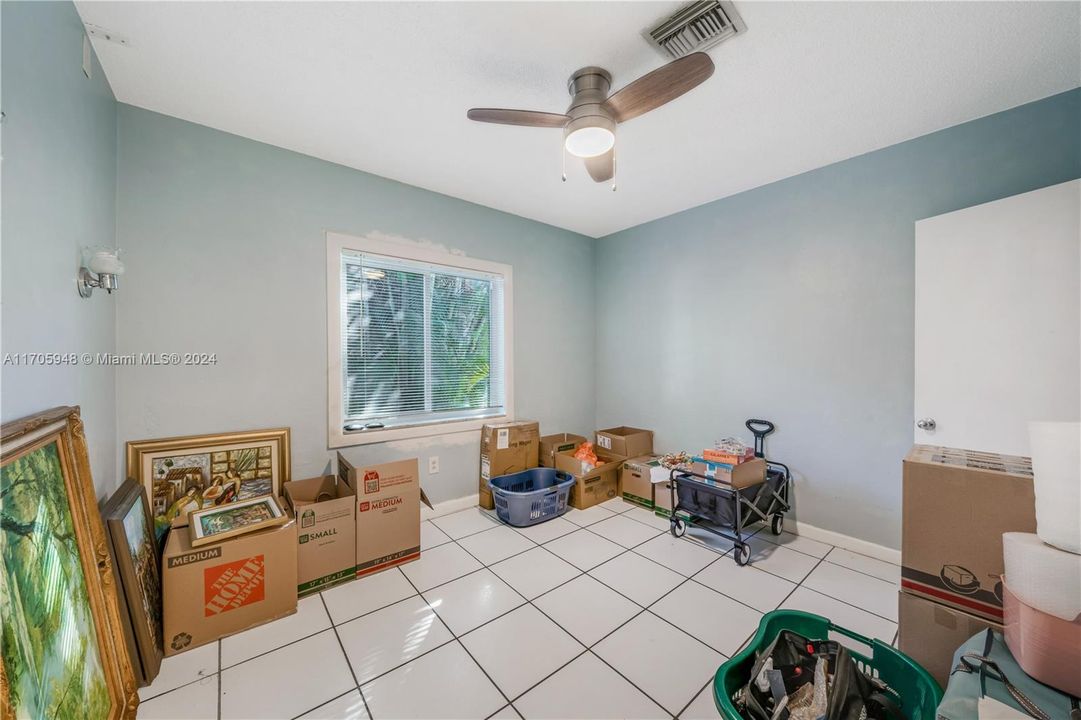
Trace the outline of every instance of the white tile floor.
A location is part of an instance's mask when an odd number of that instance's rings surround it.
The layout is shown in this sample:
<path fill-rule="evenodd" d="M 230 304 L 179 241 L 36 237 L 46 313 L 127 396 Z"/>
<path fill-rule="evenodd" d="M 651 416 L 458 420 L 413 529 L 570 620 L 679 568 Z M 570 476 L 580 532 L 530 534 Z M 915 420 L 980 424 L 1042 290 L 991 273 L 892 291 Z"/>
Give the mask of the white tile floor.
<path fill-rule="evenodd" d="M 709 683 L 719 664 L 749 640 L 763 612 L 782 607 L 814 611 L 864 635 L 895 641 L 898 566 L 788 533 L 776 537 L 761 529 L 752 540 L 752 565 L 740 569 L 728 554 L 731 544 L 697 533 L 678 540 L 667 534 L 665 520 L 617 500 L 530 528 L 510 529 L 476 508 L 423 523 L 421 559 L 302 599 L 295 615 L 165 660 L 155 684 L 140 691 L 139 717 L 166 720 L 308 718 L 361 720 L 369 718 L 716 718 Z"/>

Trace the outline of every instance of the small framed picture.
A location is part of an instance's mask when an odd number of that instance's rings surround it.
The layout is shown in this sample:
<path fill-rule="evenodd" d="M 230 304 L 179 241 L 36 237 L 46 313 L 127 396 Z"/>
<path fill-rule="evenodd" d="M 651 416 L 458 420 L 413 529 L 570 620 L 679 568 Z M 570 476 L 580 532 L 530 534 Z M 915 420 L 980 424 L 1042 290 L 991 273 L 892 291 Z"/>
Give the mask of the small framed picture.
<path fill-rule="evenodd" d="M 190 546 L 196 547 L 255 531 L 284 524 L 289 520 L 288 516 L 273 496 L 265 496 L 196 511 L 189 513 Z"/>
<path fill-rule="evenodd" d="M 158 674 L 163 654 L 162 643 L 162 614 L 161 587 L 155 538 L 149 507 L 143 487 L 133 479 L 127 479 L 102 508 L 102 515 L 110 542 L 114 566 L 120 575 L 117 589 L 120 599 L 122 619 L 129 642 L 129 651 L 140 687 L 149 685 Z"/>

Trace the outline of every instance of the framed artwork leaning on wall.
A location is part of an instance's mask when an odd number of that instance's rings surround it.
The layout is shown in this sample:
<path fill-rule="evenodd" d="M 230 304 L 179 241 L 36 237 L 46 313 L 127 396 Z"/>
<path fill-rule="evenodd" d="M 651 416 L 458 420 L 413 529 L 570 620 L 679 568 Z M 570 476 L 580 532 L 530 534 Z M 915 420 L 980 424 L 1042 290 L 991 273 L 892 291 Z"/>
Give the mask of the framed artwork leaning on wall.
<path fill-rule="evenodd" d="M 65 720 L 134 718 L 138 700 L 136 684 L 126 645 L 107 538 L 97 506 L 82 421 L 77 407 L 60 407 L 3 425 L 0 429 L 0 603 L 3 633 L 0 645 L 0 714 L 4 717 L 46 717 Z"/>
<path fill-rule="evenodd" d="M 140 686 L 149 685 L 158 674 L 163 655 L 162 634 L 162 606 L 159 558 L 149 506 L 143 487 L 133 479 L 127 479 L 102 509 L 102 515 L 111 544 L 112 555 L 119 580 L 117 589 L 120 600 L 122 619 L 126 619 L 125 630 L 133 666 Z"/>
<path fill-rule="evenodd" d="M 127 476 L 136 480 L 145 488 L 158 539 L 175 519 L 183 520 L 189 512 L 262 496 L 280 496 L 282 484 L 290 480 L 290 430 L 286 428 L 271 429 L 127 442 Z"/>

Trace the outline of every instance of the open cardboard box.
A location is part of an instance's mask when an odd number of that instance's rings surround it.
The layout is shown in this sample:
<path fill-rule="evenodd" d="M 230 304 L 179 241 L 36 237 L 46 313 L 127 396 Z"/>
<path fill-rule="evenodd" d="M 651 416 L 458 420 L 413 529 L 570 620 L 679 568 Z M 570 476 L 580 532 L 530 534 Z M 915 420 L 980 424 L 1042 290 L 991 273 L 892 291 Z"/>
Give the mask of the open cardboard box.
<path fill-rule="evenodd" d="M 619 473 L 624 461 L 623 457 L 595 448 L 596 455 L 601 464 L 591 469 L 584 469 L 582 461 L 574 457 L 571 451 L 556 454 L 556 469 L 572 474 L 576 481 L 571 491 L 569 503 L 572 507 L 583 510 L 618 496 L 619 492 Z"/>
<path fill-rule="evenodd" d="M 338 452 L 337 456 L 338 478 L 354 491 L 356 502 L 356 575 L 361 576 L 414 560 L 420 557 L 420 503 L 432 506 L 420 487 L 418 462 L 416 458 L 356 468 Z"/>
<path fill-rule="evenodd" d="M 297 521 L 298 565 L 298 594 L 304 595 L 353 578 L 356 570 L 356 496 L 353 488 L 333 475 L 329 475 L 284 483 L 283 491 Z"/>
<path fill-rule="evenodd" d="M 192 548 L 187 527 L 172 528 L 167 536 L 162 559 L 162 585 L 164 653 L 167 657 L 294 613 L 297 607 L 297 524 L 292 518 L 287 524 L 226 539 L 218 543 Z"/>
<path fill-rule="evenodd" d="M 560 433 L 543 436 L 539 440 L 540 453 L 539 464 L 543 467 L 555 467 L 555 457 L 558 453 L 576 450 L 587 438 L 579 435 L 568 433 Z"/>
<path fill-rule="evenodd" d="M 595 444 L 597 448 L 624 458 L 629 458 L 653 454 L 653 431 L 625 426 L 621 426 L 602 430 L 595 431 Z"/>

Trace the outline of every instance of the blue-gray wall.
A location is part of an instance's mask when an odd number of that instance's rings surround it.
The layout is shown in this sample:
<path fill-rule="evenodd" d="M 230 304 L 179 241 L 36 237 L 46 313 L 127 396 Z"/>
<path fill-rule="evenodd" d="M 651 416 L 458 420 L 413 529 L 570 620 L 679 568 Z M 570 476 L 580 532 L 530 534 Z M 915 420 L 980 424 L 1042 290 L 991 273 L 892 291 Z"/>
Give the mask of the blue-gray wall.
<path fill-rule="evenodd" d="M 779 429 L 767 442 L 768 453 L 790 464 L 797 473 L 797 516 L 800 521 L 895 548 L 900 541 L 901 459 L 913 442 L 914 310 L 914 221 L 1081 177 L 1081 90 L 1075 90 L 838 163 L 605 237 L 597 242 L 597 425 L 638 424 L 655 429 L 658 448 L 698 450 L 731 433 L 750 438 L 742 423 L 749 416 L 773 420 Z"/>
<path fill-rule="evenodd" d="M 293 477 L 307 477 L 323 472 L 332 454 L 327 449 L 326 229 L 362 236 L 375 231 L 463 250 L 469 256 L 510 264 L 514 267 L 515 376 L 516 416 L 539 420 L 543 431 L 584 433 L 593 430 L 593 240 L 573 233 L 180 120 L 120 104 L 118 236 L 127 253 L 129 271 L 118 303 L 119 352 L 192 351 L 217 353 L 218 364 L 211 367 L 124 367 L 117 371 L 120 440 L 281 426 L 292 427 Z M 352 448 L 343 452 L 356 462 L 421 457 L 423 485 L 433 503 L 477 493 L 479 431 Z M 427 477 L 427 456 L 440 455 L 441 474 Z"/>
<path fill-rule="evenodd" d="M 75 280 L 82 246 L 115 243 L 116 167 L 116 101 L 95 57 L 90 80 L 82 72 L 83 25 L 71 2 L 4 2 L 0 4 L 2 87 L 2 207 L 0 263 L 2 267 L 2 353 L 94 353 L 115 351 L 116 298 L 99 291 L 86 301 L 77 295 Z M 111 368 L 84 365 L 25 366 L 5 363 L 2 369 L 2 420 L 6 422 L 58 405 L 81 405 L 97 491 L 102 496 L 117 486 L 115 374 Z"/>
<path fill-rule="evenodd" d="M 4 352 L 216 351 L 220 364 L 209 368 L 3 367 L 3 421 L 59 404 L 82 404 L 99 495 L 117 486 L 124 440 L 283 425 L 293 427 L 294 475 L 309 476 L 327 467 L 324 228 L 362 235 L 374 231 L 437 243 L 515 266 L 517 407 L 519 416 L 540 419 L 544 431 L 590 432 L 594 427 L 627 423 L 656 428 L 659 449 L 697 449 L 741 429 L 744 418 L 762 415 L 779 423 L 768 449 L 796 469 L 799 520 L 896 548 L 899 539 L 900 459 L 911 442 L 913 379 L 913 221 L 1081 176 L 1081 91 L 1077 90 L 884 149 L 593 241 L 558 229 L 115 102 L 96 60 L 92 80 L 81 74 L 82 26 L 71 2 L 5 2 L 0 4 L 2 27 L 2 340 Z M 476 492 L 477 448 L 475 433 L 349 449 L 352 459 L 380 461 L 407 454 L 441 456 L 442 474 L 422 481 L 435 502 Z M 113 243 L 116 236 L 130 266 L 117 295 L 78 299 L 73 282 L 81 245 Z"/>

